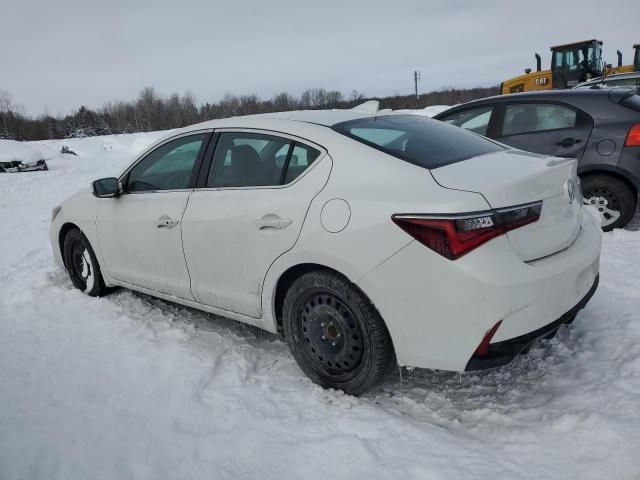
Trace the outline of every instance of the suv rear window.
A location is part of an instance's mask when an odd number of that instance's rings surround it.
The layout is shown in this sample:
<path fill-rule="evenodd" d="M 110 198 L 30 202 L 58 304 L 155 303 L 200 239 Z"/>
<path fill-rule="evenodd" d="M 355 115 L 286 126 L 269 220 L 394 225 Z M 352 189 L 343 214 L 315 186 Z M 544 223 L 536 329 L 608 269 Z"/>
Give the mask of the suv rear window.
<path fill-rule="evenodd" d="M 333 126 L 334 130 L 364 144 L 411 163 L 428 169 L 432 169 L 451 164 L 476 156 L 503 150 L 503 147 L 487 139 L 463 129 L 438 121 L 415 115 L 386 115 L 388 116 L 371 117 L 343 122 Z"/>

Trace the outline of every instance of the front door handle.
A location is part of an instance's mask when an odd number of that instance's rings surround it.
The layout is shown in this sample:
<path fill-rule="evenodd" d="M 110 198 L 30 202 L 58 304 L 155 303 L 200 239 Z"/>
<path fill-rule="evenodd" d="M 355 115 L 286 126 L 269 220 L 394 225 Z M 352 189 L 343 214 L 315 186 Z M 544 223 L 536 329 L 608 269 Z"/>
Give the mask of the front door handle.
<path fill-rule="evenodd" d="M 159 228 L 172 228 L 178 225 L 179 224 L 179 220 L 174 219 L 166 215 L 163 215 L 156 220 L 156 227 Z"/>
<path fill-rule="evenodd" d="M 581 139 L 577 139 L 569 137 L 570 138 L 565 138 L 555 144 L 558 146 L 565 147 L 567 148 L 572 146 L 581 142 Z"/>
<path fill-rule="evenodd" d="M 273 214 L 268 214 L 263 216 L 263 217 L 254 221 L 257 228 L 261 230 L 266 229 L 282 229 L 288 227 L 292 223 L 292 219 L 288 218 L 282 218 L 277 215 Z"/>

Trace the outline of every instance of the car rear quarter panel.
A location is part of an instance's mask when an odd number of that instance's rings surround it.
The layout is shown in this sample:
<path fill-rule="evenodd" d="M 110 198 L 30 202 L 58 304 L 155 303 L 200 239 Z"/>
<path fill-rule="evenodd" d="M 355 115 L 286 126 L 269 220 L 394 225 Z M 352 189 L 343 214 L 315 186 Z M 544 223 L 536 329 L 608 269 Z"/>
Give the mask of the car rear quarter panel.
<path fill-rule="evenodd" d="M 298 240 L 293 248 L 278 258 L 271 266 L 265 279 L 262 300 L 264 306 L 271 304 L 271 308 L 263 308 L 265 315 L 265 328 L 276 331 L 276 317 L 274 297 L 278 280 L 285 271 L 298 264 L 313 263 L 334 269 L 355 282 L 414 240 L 394 224 L 390 218 L 397 213 L 446 213 L 483 210 L 489 206 L 480 194 L 444 189 L 435 182 L 429 170 L 413 165 L 335 133 L 337 138 L 324 146 L 333 160 L 332 171 L 326 186 L 312 201 Z M 323 209 L 327 203 L 337 198 L 349 205 L 349 216 L 347 226 L 338 232 L 333 233 L 324 228 L 321 219 Z M 370 295 L 374 305 L 377 300 Z"/>

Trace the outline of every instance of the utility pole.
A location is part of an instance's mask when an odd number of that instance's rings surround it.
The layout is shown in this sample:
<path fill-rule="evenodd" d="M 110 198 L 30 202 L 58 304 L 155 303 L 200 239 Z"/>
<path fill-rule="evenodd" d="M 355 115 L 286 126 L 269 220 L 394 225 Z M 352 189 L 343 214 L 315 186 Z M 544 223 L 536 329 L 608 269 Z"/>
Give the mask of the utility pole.
<path fill-rule="evenodd" d="M 416 109 L 418 109 L 418 102 L 419 98 L 418 93 L 418 82 L 421 78 L 421 74 L 420 72 L 416 70 L 413 75 L 414 77 L 415 95 Z"/>

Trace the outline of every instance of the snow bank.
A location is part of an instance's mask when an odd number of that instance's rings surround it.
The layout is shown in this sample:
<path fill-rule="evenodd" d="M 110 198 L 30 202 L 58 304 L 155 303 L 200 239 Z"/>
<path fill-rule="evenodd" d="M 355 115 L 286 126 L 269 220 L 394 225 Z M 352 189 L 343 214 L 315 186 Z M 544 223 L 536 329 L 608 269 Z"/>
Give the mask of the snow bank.
<path fill-rule="evenodd" d="M 56 156 L 61 150 L 62 146 L 67 146 L 79 156 L 101 156 L 106 152 L 134 156 L 141 152 L 154 142 L 171 132 L 171 130 L 166 131 L 161 131 L 142 133 L 88 137 L 80 139 L 75 138 L 56 140 L 45 140 L 31 143 L 36 144 L 47 149 L 49 158 Z"/>
<path fill-rule="evenodd" d="M 93 479 L 317 478 L 348 479 L 604 479 L 638 478 L 640 471 L 640 284 L 640 231 L 616 231 L 604 235 L 600 289 L 571 326 L 563 327 L 556 338 L 545 341 L 507 367 L 481 374 L 465 375 L 417 370 L 390 377 L 380 388 L 359 399 L 312 385 L 296 365 L 283 342 L 274 336 L 240 324 L 123 290 L 96 300 L 74 289 L 65 272 L 52 262 L 48 234 L 50 208 L 93 179 L 117 173 L 154 133 L 135 136 L 64 141 L 81 156 L 57 155 L 49 171 L 0 177 L 0 432 L 0 478 Z"/>
<path fill-rule="evenodd" d="M 11 140 L 0 140 L 0 162 L 20 161 L 26 164 L 33 163 L 44 158 L 40 150 L 32 145 Z"/>

